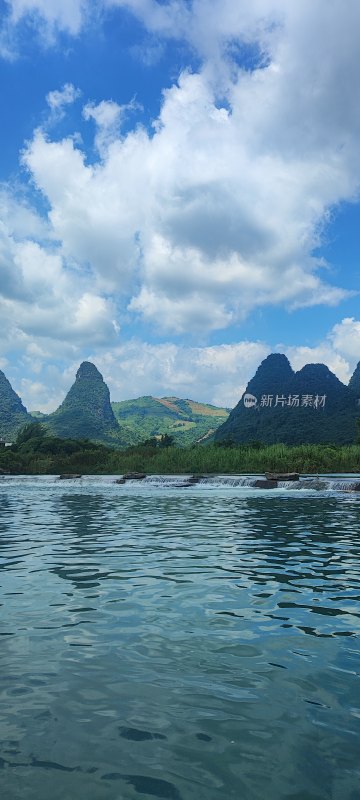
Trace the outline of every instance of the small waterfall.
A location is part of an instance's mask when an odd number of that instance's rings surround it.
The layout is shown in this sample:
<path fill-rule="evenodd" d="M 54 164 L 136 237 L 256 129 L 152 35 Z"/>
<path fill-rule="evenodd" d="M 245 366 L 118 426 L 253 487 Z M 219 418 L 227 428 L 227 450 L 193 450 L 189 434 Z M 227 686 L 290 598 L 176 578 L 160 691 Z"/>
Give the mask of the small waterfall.
<path fill-rule="evenodd" d="M 254 486 L 259 476 L 211 476 L 200 478 L 199 484 L 203 486 L 210 486 L 214 488 L 231 487 L 231 488 L 242 487 L 249 487 Z"/>
<path fill-rule="evenodd" d="M 335 491 L 360 491 L 360 480 L 355 481 L 353 480 L 333 480 L 329 481 L 331 488 Z"/>
<path fill-rule="evenodd" d="M 127 479 L 125 483 L 132 486 L 137 485 L 150 487 L 173 488 L 184 488 L 202 486 L 200 487 L 219 488 L 232 488 L 253 487 L 260 476 L 228 476 L 224 475 L 214 476 L 200 476 L 186 474 L 188 475 L 148 475 L 141 480 Z"/>
<path fill-rule="evenodd" d="M 305 481 L 300 480 L 294 481 L 287 481 L 283 480 L 285 481 L 278 481 L 278 488 L 284 489 L 287 490 L 299 490 L 313 488 L 318 488 L 316 487 L 311 485 L 305 485 Z"/>
<path fill-rule="evenodd" d="M 120 476 L 110 475 L 84 475 L 80 478 L 64 481 L 59 481 L 59 475 L 14 475 L 0 474 L 0 483 L 3 487 L 9 481 L 13 485 L 33 484 L 39 486 L 51 486 L 63 489 L 71 487 L 104 487 L 108 485 L 120 484 L 139 489 L 143 487 L 149 489 L 188 489 L 199 490 L 203 489 L 216 490 L 237 489 L 241 490 L 252 489 L 257 492 L 271 488 L 271 492 L 279 490 L 289 492 L 300 491 L 354 493 L 360 493 L 360 475 L 329 475 L 311 476 L 303 477 L 296 481 L 278 481 L 274 487 L 261 486 L 264 476 L 257 475 L 148 475 L 141 479 L 127 479 L 123 481 Z"/>
<path fill-rule="evenodd" d="M 127 483 L 155 486 L 167 487 L 176 486 L 180 484 L 185 484 L 189 482 L 189 475 L 147 475 L 144 479 L 140 480 L 127 481 Z"/>

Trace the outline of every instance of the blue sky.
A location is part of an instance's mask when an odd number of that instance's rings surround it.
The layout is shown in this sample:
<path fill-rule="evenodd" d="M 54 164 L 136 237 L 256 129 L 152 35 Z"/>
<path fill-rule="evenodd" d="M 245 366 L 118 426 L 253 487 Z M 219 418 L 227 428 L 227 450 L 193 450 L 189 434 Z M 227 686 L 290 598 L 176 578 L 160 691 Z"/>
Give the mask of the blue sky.
<path fill-rule="evenodd" d="M 181 396 L 230 406 L 236 403 L 259 362 L 272 350 L 285 351 L 295 369 L 310 361 L 325 362 L 346 382 L 360 358 L 359 286 L 360 172 L 360 56 L 357 39 L 360 22 L 360 4 L 355 0 L 331 3 L 323 0 L 161 0 L 0 0 L 0 85 L 2 104 L 0 163 L 0 365 L 29 409 L 51 410 L 61 402 L 82 359 L 93 360 L 105 376 L 114 400 L 146 394 Z"/>

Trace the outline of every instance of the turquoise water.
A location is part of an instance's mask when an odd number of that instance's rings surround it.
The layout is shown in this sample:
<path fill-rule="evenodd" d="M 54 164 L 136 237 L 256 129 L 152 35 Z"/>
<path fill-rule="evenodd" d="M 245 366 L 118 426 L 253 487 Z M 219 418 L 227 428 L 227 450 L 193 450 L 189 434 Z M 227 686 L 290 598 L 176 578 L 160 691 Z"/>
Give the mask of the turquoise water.
<path fill-rule="evenodd" d="M 360 796 L 360 675 L 359 644 L 360 618 L 360 497 L 349 493 L 288 490 L 260 491 L 244 486 L 196 486 L 182 490 L 171 483 L 115 485 L 110 478 L 65 482 L 52 479 L 0 479 L 0 790 L 3 800 L 142 800 L 165 798 L 172 800 L 324 800 L 357 800 Z"/>

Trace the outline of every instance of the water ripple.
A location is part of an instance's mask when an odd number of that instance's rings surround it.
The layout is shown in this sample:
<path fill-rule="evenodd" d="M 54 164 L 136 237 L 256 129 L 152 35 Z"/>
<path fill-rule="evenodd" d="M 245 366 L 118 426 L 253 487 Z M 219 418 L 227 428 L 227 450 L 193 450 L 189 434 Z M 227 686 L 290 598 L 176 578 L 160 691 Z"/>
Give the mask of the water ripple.
<path fill-rule="evenodd" d="M 187 800 L 308 798 L 350 800 L 358 796 L 360 728 L 359 690 L 360 506 L 357 497 L 342 493 L 277 491 L 270 496 L 246 486 L 194 486 L 185 491 L 170 485 L 162 488 L 153 481 L 146 487 L 114 485 L 113 479 L 84 479 L 72 487 L 50 478 L 0 481 L 1 506 L 0 523 L 1 648 L 0 653 L 0 784 L 3 797 L 62 800 L 66 797 L 115 800 L 148 796 Z"/>

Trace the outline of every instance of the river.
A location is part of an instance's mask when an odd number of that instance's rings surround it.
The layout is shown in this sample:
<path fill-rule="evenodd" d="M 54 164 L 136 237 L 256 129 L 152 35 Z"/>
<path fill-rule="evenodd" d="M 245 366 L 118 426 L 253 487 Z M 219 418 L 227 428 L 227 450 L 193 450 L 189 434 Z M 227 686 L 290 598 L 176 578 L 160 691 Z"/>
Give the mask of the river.
<path fill-rule="evenodd" d="M 358 800 L 360 793 L 360 558 L 360 494 L 344 491 L 343 480 L 327 483 L 322 491 L 285 486 L 270 491 L 255 489 L 244 480 L 224 479 L 182 488 L 174 478 L 115 484 L 111 477 L 63 481 L 53 478 L 10 477 L 0 479 L 0 794 L 6 800 L 252 800 Z"/>

